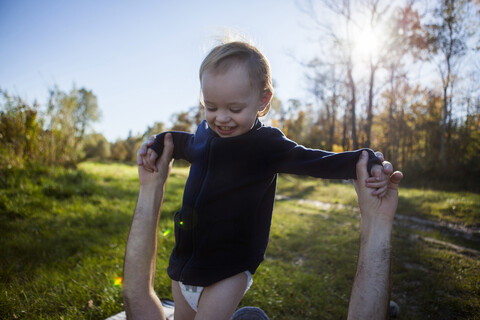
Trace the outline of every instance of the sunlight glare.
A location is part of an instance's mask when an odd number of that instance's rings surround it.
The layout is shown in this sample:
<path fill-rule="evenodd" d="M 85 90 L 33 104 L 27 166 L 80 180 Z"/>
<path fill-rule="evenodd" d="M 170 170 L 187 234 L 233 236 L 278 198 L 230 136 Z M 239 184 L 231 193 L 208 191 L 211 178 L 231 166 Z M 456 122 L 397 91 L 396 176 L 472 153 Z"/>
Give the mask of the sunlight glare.
<path fill-rule="evenodd" d="M 380 28 L 373 28 L 368 25 L 361 29 L 358 33 L 355 38 L 354 57 L 355 60 L 363 62 L 372 60 L 376 60 L 378 56 L 380 48 L 380 38 L 381 36 L 378 30 Z"/>

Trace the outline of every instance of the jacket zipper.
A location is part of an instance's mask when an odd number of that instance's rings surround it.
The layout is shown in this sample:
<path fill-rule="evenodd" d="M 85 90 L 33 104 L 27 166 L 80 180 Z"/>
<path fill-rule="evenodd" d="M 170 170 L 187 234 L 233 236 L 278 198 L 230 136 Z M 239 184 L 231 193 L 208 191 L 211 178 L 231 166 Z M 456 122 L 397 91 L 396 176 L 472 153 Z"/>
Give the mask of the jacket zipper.
<path fill-rule="evenodd" d="M 208 171 L 210 160 L 210 148 L 211 142 L 213 138 L 209 137 L 207 141 L 207 144 L 206 149 L 207 149 L 205 157 L 206 159 L 206 163 L 203 169 L 201 180 L 201 185 L 197 193 L 194 198 L 193 204 L 193 211 L 197 207 L 197 203 L 199 199 L 200 194 L 201 195 L 204 188 L 205 183 L 205 179 Z M 190 257 L 184 265 L 183 265 L 180 277 L 180 281 L 183 282 L 184 280 L 183 273 L 187 266 L 189 264 L 193 257 L 196 251 L 195 240 L 196 233 L 194 227 L 192 230 L 192 253 Z"/>

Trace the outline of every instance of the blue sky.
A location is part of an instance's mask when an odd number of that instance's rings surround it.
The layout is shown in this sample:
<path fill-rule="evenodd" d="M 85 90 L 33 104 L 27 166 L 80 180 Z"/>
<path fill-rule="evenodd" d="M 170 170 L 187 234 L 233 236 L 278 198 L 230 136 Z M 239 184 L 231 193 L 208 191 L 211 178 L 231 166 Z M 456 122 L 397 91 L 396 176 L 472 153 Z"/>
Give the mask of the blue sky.
<path fill-rule="evenodd" d="M 101 122 L 95 125 L 95 130 L 102 133 L 111 141 L 120 138 L 126 138 L 130 130 L 135 134 L 144 132 L 148 126 L 157 121 L 168 123 L 171 115 L 197 105 L 199 93 L 198 68 L 207 51 L 214 45 L 215 37 L 221 36 L 224 28 L 246 35 L 265 53 L 271 64 L 274 79 L 277 85 L 276 94 L 284 102 L 291 98 L 304 99 L 308 96 L 302 68 L 298 61 L 306 61 L 313 53 L 315 49 L 312 32 L 308 30 L 309 20 L 297 7 L 294 0 L 240 1 L 119 1 L 1 0 L 0 5 L 0 87 L 12 94 L 19 95 L 31 103 L 36 97 L 42 105 L 46 103 L 49 88 L 56 84 L 62 91 L 69 91 L 74 85 L 92 90 L 97 95 L 99 106 L 103 114 Z"/>

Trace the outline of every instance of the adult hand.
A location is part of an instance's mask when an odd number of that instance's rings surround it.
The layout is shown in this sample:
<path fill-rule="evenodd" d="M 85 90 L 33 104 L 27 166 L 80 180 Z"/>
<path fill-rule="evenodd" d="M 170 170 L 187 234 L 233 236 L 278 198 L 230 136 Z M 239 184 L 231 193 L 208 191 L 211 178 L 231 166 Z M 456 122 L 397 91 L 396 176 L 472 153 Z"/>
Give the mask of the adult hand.
<path fill-rule="evenodd" d="M 156 172 L 157 171 L 156 162 L 158 155 L 153 149 L 149 148 L 148 147 L 153 145 L 155 138 L 155 136 L 150 136 L 147 141 L 142 144 L 140 148 L 137 152 L 137 164 L 139 167 L 142 166 L 144 167 L 146 171 L 152 172 Z"/>
<path fill-rule="evenodd" d="M 393 171 L 393 167 L 389 161 L 385 161 L 383 154 L 378 151 L 374 153 L 382 162 L 382 166 L 378 165 L 373 165 L 371 171 L 372 177 L 369 177 L 366 181 L 366 185 L 370 188 L 376 189 L 372 191 L 372 195 L 379 196 L 377 197 L 382 198 L 386 194 L 388 186 L 389 178 Z"/>
<path fill-rule="evenodd" d="M 152 186 L 157 187 L 163 185 L 166 181 L 168 177 L 173 161 L 172 157 L 174 145 L 173 144 L 173 139 L 170 133 L 167 133 L 164 138 L 164 148 L 161 156 L 158 161 L 154 162 L 152 170 L 148 170 L 145 165 L 139 165 L 138 169 L 140 186 Z M 145 150 L 152 137 L 145 143 L 144 143 L 140 149 L 137 153 L 137 164 L 139 163 L 138 158 L 141 154 L 142 149 L 145 145 Z"/>
<path fill-rule="evenodd" d="M 354 184 L 358 197 L 359 206 L 363 217 L 381 217 L 388 218 L 393 220 L 398 201 L 398 186 L 403 177 L 402 173 L 398 171 L 392 173 L 393 169 L 389 162 L 384 161 L 384 170 L 391 173 L 388 180 L 384 193 L 384 196 L 380 198 L 375 195 L 375 190 L 372 186 L 374 177 L 369 177 L 367 170 L 368 155 L 366 151 L 363 151 L 359 160 L 357 163 L 357 180 L 354 180 Z M 384 160 L 382 154 L 380 160 Z"/>

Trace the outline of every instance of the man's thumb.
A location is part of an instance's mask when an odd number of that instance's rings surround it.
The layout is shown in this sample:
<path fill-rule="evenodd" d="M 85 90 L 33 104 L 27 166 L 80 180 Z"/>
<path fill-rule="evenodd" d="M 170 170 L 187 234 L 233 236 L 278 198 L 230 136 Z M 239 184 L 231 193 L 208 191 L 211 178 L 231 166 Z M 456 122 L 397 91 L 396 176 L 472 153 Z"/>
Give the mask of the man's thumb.
<path fill-rule="evenodd" d="M 164 138 L 164 149 L 162 155 L 166 157 L 168 161 L 172 158 L 174 146 L 173 142 L 173 138 L 171 133 L 167 133 Z"/>
<path fill-rule="evenodd" d="M 394 189 L 398 189 L 398 186 L 403 178 L 403 173 L 399 171 L 395 171 L 390 177 L 389 182 L 389 187 Z"/>
<path fill-rule="evenodd" d="M 364 180 L 368 178 L 369 177 L 367 169 L 368 159 L 368 155 L 367 151 L 363 150 L 357 162 L 356 167 L 357 179 L 360 180 Z"/>

